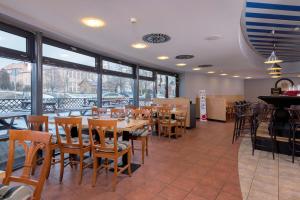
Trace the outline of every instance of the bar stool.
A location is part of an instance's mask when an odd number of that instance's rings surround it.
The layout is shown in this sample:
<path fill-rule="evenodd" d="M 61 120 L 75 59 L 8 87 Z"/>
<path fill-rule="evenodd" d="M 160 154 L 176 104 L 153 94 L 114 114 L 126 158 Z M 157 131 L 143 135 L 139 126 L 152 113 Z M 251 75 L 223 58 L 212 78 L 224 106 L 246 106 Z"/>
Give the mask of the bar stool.
<path fill-rule="evenodd" d="M 295 148 L 296 146 L 300 146 L 300 139 L 298 139 L 297 140 L 296 135 L 299 134 L 300 128 L 300 108 L 296 106 L 292 106 L 288 109 L 290 116 L 289 122 L 290 126 L 290 134 L 289 140 L 290 144 L 290 148 L 292 151 L 292 161 L 294 164 L 294 160 L 295 154 L 296 153 L 300 152 L 299 149 L 297 152 Z"/>

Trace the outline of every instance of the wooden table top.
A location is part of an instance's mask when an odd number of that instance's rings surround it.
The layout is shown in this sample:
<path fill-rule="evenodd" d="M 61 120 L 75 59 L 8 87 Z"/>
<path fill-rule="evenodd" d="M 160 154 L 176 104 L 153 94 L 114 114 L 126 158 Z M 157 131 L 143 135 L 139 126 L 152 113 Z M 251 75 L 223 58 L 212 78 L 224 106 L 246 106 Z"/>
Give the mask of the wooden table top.
<path fill-rule="evenodd" d="M 129 131 L 129 132 L 137 130 L 137 129 L 141 128 L 149 123 L 149 121 L 148 120 L 144 120 L 130 119 L 128 123 L 125 119 L 121 119 L 117 121 L 117 128 L 119 132 L 125 131 Z M 88 119 L 94 118 L 91 116 L 78 116 L 82 118 L 82 128 L 84 129 L 88 129 Z M 115 119 L 116 118 L 104 117 L 98 119 L 107 120 Z M 53 124 L 55 123 L 54 119 L 50 119 L 49 122 L 49 123 Z"/>
<path fill-rule="evenodd" d="M 24 117 L 31 114 L 29 113 L 31 112 L 7 112 L 9 113 L 4 113 L 0 114 L 0 119 L 4 119 L 16 117 Z"/>

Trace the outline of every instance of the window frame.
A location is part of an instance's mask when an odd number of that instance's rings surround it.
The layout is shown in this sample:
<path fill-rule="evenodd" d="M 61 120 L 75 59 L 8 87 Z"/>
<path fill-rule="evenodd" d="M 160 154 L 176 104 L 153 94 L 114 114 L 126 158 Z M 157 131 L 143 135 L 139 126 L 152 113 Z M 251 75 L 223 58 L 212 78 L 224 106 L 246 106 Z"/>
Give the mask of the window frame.
<path fill-rule="evenodd" d="M 43 37 L 42 45 L 45 44 L 59 48 L 77 53 L 87 56 L 94 57 L 95 59 L 95 67 L 90 66 L 77 63 L 48 57 L 43 55 L 43 60 L 42 58 L 43 65 L 50 65 L 65 68 L 63 67 L 68 68 L 85 71 L 97 73 L 99 73 L 99 56 L 95 53 L 70 45 L 67 44 L 56 40 L 51 39 L 47 37 Z"/>
<path fill-rule="evenodd" d="M 146 70 L 147 71 L 151 71 L 153 73 L 152 76 L 153 77 L 149 77 L 143 76 L 138 74 L 140 80 L 155 81 L 156 76 L 155 75 L 155 70 L 152 69 L 147 67 L 140 66 L 139 69 Z"/>
<path fill-rule="evenodd" d="M 105 75 L 109 75 L 123 77 L 129 78 L 136 79 L 136 65 L 116 59 L 108 57 L 100 56 L 100 74 Z M 103 61 L 106 61 L 118 64 L 125 65 L 132 68 L 132 74 L 120 72 L 115 71 L 106 69 L 103 68 Z"/>
<path fill-rule="evenodd" d="M 0 30 L 17 36 L 24 37 L 26 40 L 26 52 L 24 52 L 8 48 L 2 47 L 0 47 L 0 57 L 4 57 L 5 58 L 18 60 L 30 62 L 32 63 L 35 62 L 34 55 L 35 48 L 34 45 L 34 34 L 30 32 L 17 27 L 13 26 L 10 25 L 0 21 Z"/>

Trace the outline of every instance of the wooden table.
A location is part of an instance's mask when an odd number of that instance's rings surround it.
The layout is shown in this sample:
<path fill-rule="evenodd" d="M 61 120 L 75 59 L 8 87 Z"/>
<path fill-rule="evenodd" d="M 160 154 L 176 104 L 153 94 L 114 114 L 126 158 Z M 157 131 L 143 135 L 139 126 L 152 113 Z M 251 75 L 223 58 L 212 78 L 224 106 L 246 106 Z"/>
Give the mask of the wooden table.
<path fill-rule="evenodd" d="M 18 129 L 13 125 L 16 118 L 24 118 L 24 119 L 27 125 L 27 115 L 31 114 L 28 112 L 10 112 L 8 113 L 4 113 L 0 114 L 0 126 L 1 126 L 3 127 L 0 127 L 0 130 L 3 129 Z M 6 119 L 10 119 L 10 122 L 7 122 L 5 121 Z"/>
<path fill-rule="evenodd" d="M 132 132 L 148 124 L 149 121 L 147 120 L 140 120 L 130 119 L 128 123 L 126 120 L 118 120 L 117 125 L 118 132 Z M 91 119 L 95 117 L 87 116 L 77 116 L 81 118 L 82 118 L 82 128 L 84 129 L 88 129 L 88 119 Z M 105 117 L 100 118 L 98 119 L 109 120 L 113 119 L 115 118 Z M 54 124 L 55 123 L 54 119 L 50 119 L 49 122 L 50 124 Z"/>

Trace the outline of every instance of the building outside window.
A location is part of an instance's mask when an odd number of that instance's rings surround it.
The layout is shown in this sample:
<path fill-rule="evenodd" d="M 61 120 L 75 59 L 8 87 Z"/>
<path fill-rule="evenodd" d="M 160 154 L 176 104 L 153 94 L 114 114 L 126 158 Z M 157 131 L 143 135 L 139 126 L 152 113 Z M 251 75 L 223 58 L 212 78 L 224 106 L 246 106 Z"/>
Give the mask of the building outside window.
<path fill-rule="evenodd" d="M 124 106 L 129 104 L 133 104 L 133 102 L 134 80 L 132 78 L 128 78 L 116 76 L 108 75 L 102 75 L 102 103 L 103 107 L 124 107 Z"/>
<path fill-rule="evenodd" d="M 175 98 L 176 96 L 176 77 L 174 76 L 168 76 L 168 98 Z"/>
<path fill-rule="evenodd" d="M 166 75 L 158 74 L 157 75 L 157 98 L 166 98 L 166 83 L 167 85 L 166 78 L 167 76 Z"/>

